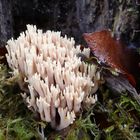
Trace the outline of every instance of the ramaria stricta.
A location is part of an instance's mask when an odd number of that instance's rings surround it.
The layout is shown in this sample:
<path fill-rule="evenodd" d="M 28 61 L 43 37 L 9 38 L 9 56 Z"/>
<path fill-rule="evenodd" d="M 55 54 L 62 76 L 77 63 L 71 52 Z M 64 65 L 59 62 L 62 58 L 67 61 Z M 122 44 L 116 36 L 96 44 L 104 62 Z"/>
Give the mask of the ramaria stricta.
<path fill-rule="evenodd" d="M 77 57 L 77 54 L 82 53 L 88 57 L 90 52 L 89 48 L 84 48 L 82 52 L 80 49 L 80 46 L 75 46 L 75 42 L 73 38 L 62 37 L 60 32 L 48 31 L 44 33 L 40 30 L 37 30 L 36 26 L 27 25 L 27 31 L 21 33 L 17 40 L 12 39 L 8 41 L 6 46 L 8 53 L 6 56 L 9 66 L 13 70 L 13 74 L 18 74 L 22 80 L 19 81 L 20 85 L 27 84 L 27 89 L 22 95 L 26 102 L 29 108 L 40 114 L 41 120 L 51 123 L 51 126 L 55 129 L 60 130 L 68 126 L 73 123 L 75 119 L 77 114 L 82 108 L 82 106 L 89 106 L 95 103 L 97 97 L 93 93 L 97 90 L 98 86 L 97 87 L 96 81 L 100 79 L 100 74 L 97 70 L 97 65 L 89 65 L 84 62 L 82 62 L 80 57 Z"/>

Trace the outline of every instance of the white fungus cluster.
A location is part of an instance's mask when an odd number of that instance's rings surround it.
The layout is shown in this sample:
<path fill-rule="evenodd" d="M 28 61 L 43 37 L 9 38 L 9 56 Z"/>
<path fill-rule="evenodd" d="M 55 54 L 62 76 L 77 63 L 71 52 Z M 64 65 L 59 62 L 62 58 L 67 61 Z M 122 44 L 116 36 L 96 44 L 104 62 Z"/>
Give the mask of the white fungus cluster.
<path fill-rule="evenodd" d="M 88 57 L 90 52 L 89 49 L 80 50 L 80 46 L 75 46 L 75 42 L 73 38 L 62 37 L 60 32 L 46 31 L 48 32 L 43 33 L 42 30 L 37 30 L 35 26 L 27 25 L 27 29 L 25 32 L 21 33 L 17 40 L 12 39 L 8 41 L 6 46 L 8 53 L 6 56 L 8 63 L 10 67 L 14 72 L 14 74 L 19 74 L 24 83 L 26 83 L 28 87 L 28 91 L 23 94 L 29 108 L 39 113 L 40 117 L 43 121 L 50 122 L 52 127 L 58 130 L 60 130 L 72 124 L 76 117 L 76 115 L 80 110 L 83 105 L 90 105 L 96 102 L 96 95 L 90 94 L 97 90 L 98 86 L 97 82 L 100 78 L 100 75 L 95 65 L 89 65 L 81 61 L 81 58 L 77 57 L 77 54 L 82 53 Z"/>

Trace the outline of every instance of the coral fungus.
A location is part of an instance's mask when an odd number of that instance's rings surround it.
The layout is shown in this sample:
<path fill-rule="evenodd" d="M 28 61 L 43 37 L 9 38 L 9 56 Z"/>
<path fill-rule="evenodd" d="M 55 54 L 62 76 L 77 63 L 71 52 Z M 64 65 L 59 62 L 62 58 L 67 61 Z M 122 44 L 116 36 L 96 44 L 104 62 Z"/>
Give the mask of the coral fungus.
<path fill-rule="evenodd" d="M 12 39 L 8 41 L 6 46 L 8 53 L 6 56 L 8 63 L 14 74 L 19 74 L 21 80 L 19 82 L 22 86 L 26 83 L 27 88 L 22 95 L 26 102 L 29 108 L 39 113 L 42 121 L 50 122 L 52 127 L 58 130 L 60 130 L 70 125 L 75 119 L 77 114 L 81 109 L 83 104 L 89 106 L 95 103 L 96 99 L 96 95 L 93 95 L 93 91 L 95 92 L 99 86 L 95 86 L 95 84 L 100 78 L 100 74 L 97 70 L 97 66 L 87 64 L 81 61 L 81 58 L 77 57 L 77 54 L 82 53 L 88 57 L 90 52 L 89 48 L 84 48 L 82 52 L 80 49 L 80 46 L 75 46 L 75 42 L 73 38 L 62 37 L 60 32 L 48 31 L 44 33 L 40 30 L 36 30 L 36 26 L 27 25 L 27 31 L 21 33 L 17 40 Z"/>

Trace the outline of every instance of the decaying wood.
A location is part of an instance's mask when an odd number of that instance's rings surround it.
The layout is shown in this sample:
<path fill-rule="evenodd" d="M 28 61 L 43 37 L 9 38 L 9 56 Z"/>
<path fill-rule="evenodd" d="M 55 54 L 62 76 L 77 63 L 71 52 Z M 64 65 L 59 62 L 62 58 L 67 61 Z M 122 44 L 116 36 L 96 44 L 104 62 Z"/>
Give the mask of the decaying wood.
<path fill-rule="evenodd" d="M 137 92 L 135 88 L 130 84 L 128 80 L 121 75 L 117 76 L 113 75 L 112 74 L 105 71 L 103 73 L 106 83 L 105 83 L 107 87 L 113 91 L 113 93 L 119 94 L 117 95 L 120 96 L 122 94 L 127 92 L 130 96 L 134 98 L 138 103 L 140 106 L 140 96 Z"/>

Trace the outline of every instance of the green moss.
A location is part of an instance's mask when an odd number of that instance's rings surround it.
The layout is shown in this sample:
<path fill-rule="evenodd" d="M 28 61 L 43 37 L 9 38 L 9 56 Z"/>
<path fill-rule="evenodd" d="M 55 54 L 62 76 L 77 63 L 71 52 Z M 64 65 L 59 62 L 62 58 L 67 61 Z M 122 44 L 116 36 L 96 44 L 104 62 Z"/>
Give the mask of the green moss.
<path fill-rule="evenodd" d="M 23 100 L 21 97 L 19 88 L 17 82 L 17 77 L 12 77 L 11 79 L 9 71 L 5 65 L 0 64 L 0 106 L 0 140 L 29 140 L 33 138 L 35 139 L 39 139 L 38 132 L 36 131 L 37 127 L 37 125 L 33 118 L 33 115 L 27 108 L 24 104 Z"/>

